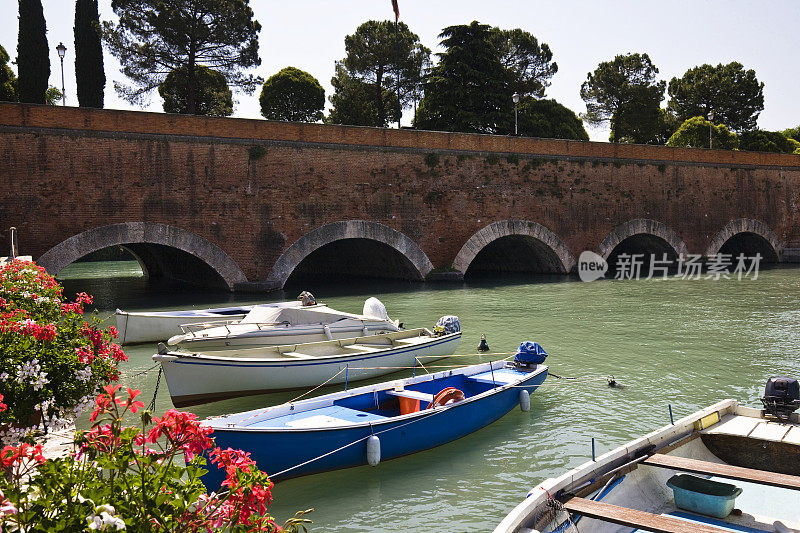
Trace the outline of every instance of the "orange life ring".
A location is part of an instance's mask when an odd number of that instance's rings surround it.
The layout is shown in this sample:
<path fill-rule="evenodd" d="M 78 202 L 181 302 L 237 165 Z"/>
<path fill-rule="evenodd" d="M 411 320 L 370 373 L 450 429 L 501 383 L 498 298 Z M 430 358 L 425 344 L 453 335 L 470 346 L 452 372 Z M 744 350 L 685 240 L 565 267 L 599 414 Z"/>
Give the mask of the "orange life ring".
<path fill-rule="evenodd" d="M 451 401 L 456 402 L 464 400 L 465 396 L 462 391 L 454 387 L 447 387 L 435 395 L 433 402 L 428 407 L 428 409 L 438 406 L 443 406 Z"/>

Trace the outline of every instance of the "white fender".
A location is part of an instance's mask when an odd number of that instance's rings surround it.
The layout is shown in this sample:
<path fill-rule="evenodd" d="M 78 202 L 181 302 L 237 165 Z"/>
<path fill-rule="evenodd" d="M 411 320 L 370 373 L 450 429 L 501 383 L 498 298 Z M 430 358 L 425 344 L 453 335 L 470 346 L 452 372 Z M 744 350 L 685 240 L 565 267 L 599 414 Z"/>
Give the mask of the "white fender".
<path fill-rule="evenodd" d="M 531 404 L 530 396 L 529 392 L 525 389 L 521 389 L 519 395 L 519 399 L 520 407 L 523 412 L 527 412 L 530 410 Z"/>
<path fill-rule="evenodd" d="M 380 441 L 378 437 L 372 434 L 367 440 L 367 461 L 369 465 L 374 467 L 378 465 L 380 461 L 381 452 L 380 451 Z"/>

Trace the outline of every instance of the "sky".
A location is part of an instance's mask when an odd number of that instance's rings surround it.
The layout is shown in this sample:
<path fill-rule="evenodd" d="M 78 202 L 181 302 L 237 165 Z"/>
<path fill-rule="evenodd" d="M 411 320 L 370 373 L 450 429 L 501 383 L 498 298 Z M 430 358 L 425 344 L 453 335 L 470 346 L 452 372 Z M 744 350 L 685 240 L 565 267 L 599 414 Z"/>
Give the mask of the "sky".
<path fill-rule="evenodd" d="M 549 45 L 560 68 L 546 94 L 579 114 L 586 111 L 579 94 L 580 85 L 600 62 L 613 59 L 617 54 L 646 52 L 659 70 L 659 80 L 682 76 L 689 68 L 706 63 L 714 64 L 739 61 L 764 83 L 765 108 L 757 123 L 762 129 L 779 130 L 800 125 L 800 30 L 800 0 L 673 0 L 668 2 L 649 0 L 398 0 L 401 18 L 429 49 L 440 53 L 438 34 L 447 26 L 477 21 L 506 29 L 521 27 Z M 390 0 L 249 0 L 262 29 L 259 40 L 262 65 L 253 72 L 265 78 L 290 65 L 309 72 L 320 81 L 329 97 L 335 61 L 344 58 L 344 37 L 368 19 L 394 19 Z M 76 105 L 74 65 L 74 0 L 42 0 L 51 52 L 51 85 L 61 86 L 59 59 L 55 47 L 61 41 L 67 48 L 64 71 L 67 105 Z M 105 108 L 138 109 L 115 94 L 112 81 L 127 82 L 115 58 L 105 51 L 106 88 Z M 18 27 L 15 1 L 1 0 L 7 16 L 0 19 L 0 43 L 15 59 Z M 261 118 L 258 100 L 260 89 L 251 95 L 234 93 L 236 117 Z M 114 20 L 110 0 L 100 0 L 100 20 Z M 592 140 L 607 141 L 608 128 L 586 128 Z M 154 91 L 147 110 L 162 111 L 161 98 Z M 405 111 L 402 125 L 411 125 L 412 111 Z"/>

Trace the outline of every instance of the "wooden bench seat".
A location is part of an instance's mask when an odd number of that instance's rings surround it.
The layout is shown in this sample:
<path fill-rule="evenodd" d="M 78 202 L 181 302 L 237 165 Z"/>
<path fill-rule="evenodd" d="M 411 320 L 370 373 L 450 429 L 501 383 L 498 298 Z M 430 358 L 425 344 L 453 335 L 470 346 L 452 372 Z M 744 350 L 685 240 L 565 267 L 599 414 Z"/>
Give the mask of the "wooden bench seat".
<path fill-rule="evenodd" d="M 667 516 L 662 516 L 642 511 L 576 497 L 572 497 L 563 502 L 564 508 L 569 511 L 587 517 L 624 526 L 642 529 L 655 533 L 719 533 L 727 530 L 705 524 L 688 522 L 684 520 Z"/>
<path fill-rule="evenodd" d="M 789 489 L 800 490 L 800 476 L 782 474 L 724 464 L 691 459 L 663 454 L 654 454 L 641 464 L 688 472 L 714 476 Z"/>
<path fill-rule="evenodd" d="M 432 403 L 434 399 L 434 395 L 417 391 L 409 390 L 387 390 L 387 394 L 394 396 L 407 398 L 424 401 L 430 403 Z"/>

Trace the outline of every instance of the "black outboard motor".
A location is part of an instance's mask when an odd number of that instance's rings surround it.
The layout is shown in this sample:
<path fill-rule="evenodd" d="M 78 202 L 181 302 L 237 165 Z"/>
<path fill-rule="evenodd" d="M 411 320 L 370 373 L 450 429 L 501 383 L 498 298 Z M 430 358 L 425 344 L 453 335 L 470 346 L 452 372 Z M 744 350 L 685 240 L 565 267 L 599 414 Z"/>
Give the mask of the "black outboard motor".
<path fill-rule="evenodd" d="M 780 421 L 784 421 L 788 419 L 790 415 L 800 407 L 800 384 L 797 379 L 779 376 L 769 378 L 765 390 L 765 395 L 762 401 L 767 414 L 776 418 Z"/>

